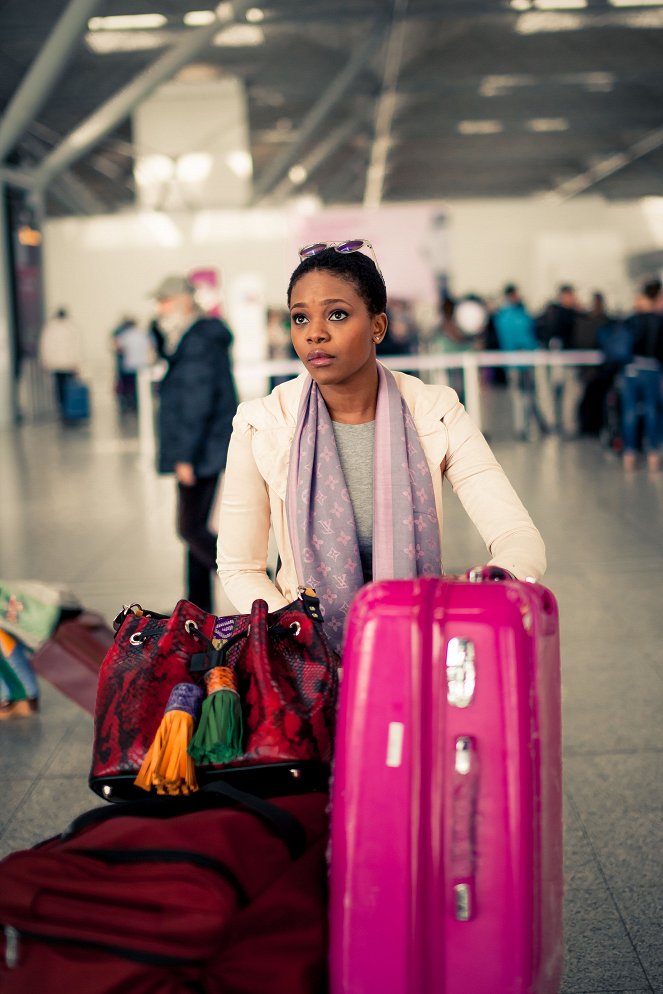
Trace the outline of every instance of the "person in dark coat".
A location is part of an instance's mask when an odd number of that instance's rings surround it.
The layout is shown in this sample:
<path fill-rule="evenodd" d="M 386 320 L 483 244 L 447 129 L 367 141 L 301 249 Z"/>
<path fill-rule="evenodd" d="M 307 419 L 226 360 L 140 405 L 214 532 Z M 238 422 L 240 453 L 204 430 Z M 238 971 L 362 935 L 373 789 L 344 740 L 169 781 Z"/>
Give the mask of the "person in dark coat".
<path fill-rule="evenodd" d="M 187 546 L 187 598 L 209 613 L 213 607 L 212 579 L 216 568 L 216 536 L 209 530 L 208 521 L 221 473 L 225 469 L 227 450 L 238 400 L 231 366 L 230 351 L 233 336 L 226 324 L 218 318 L 205 316 L 196 303 L 194 286 L 184 276 L 169 276 L 154 291 L 159 327 L 167 339 L 168 369 L 160 385 L 158 430 L 159 440 L 158 469 L 160 473 L 174 473 L 177 481 L 177 533 Z"/>

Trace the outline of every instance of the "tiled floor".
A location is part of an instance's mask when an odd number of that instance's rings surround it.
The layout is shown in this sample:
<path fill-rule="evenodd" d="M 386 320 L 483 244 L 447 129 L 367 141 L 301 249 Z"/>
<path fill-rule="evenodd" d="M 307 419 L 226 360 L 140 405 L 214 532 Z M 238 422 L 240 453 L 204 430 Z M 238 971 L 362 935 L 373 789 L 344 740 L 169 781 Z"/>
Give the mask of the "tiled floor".
<path fill-rule="evenodd" d="M 616 458 L 591 439 L 565 443 L 555 438 L 528 444 L 511 442 L 505 423 L 505 398 L 497 392 L 485 397 L 486 420 L 493 447 L 546 539 L 550 564 L 545 581 L 560 600 L 564 702 L 566 830 L 566 969 L 563 994 L 631 994 L 663 991 L 663 511 L 663 476 L 649 477 L 643 469 L 626 479 Z M 101 610 L 110 621 L 122 604 L 137 600 L 158 610 L 169 609 L 181 593 L 182 552 L 174 534 L 173 480 L 156 477 L 140 456 L 134 425 L 118 426 L 113 410 L 98 403 L 90 427 L 64 430 L 47 423 L 0 434 L 0 577 L 66 581 L 88 607 Z M 91 718 L 45 683 L 40 718 L 0 724 L 0 856 L 61 830 L 73 816 L 97 802 L 86 786 L 92 726 Z M 481 540 L 451 493 L 447 509 L 445 562 L 451 573 L 485 559 Z M 217 608 L 230 610 L 221 597 Z"/>

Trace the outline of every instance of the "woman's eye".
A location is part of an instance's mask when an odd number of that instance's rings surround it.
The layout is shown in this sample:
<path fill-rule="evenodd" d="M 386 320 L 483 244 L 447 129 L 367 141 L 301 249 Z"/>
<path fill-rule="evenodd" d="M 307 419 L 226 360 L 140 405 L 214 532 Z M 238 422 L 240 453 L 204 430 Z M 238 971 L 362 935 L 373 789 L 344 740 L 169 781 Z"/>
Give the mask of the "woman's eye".
<path fill-rule="evenodd" d="M 346 311 L 338 309 L 331 312 L 328 318 L 333 321 L 339 321 L 344 319 L 348 316 Z"/>
<path fill-rule="evenodd" d="M 306 323 L 306 316 L 302 314 L 298 313 L 291 315 L 291 323 L 294 325 L 302 325 Z"/>

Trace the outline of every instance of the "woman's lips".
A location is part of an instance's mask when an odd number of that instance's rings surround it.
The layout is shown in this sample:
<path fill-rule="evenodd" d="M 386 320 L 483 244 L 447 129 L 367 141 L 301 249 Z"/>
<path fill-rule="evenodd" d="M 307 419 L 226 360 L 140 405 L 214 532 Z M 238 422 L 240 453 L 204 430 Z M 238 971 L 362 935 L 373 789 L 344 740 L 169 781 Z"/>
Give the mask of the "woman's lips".
<path fill-rule="evenodd" d="M 311 353 L 307 357 L 307 362 L 312 365 L 317 367 L 329 365 L 333 361 L 333 357 L 321 351 L 316 351 Z"/>

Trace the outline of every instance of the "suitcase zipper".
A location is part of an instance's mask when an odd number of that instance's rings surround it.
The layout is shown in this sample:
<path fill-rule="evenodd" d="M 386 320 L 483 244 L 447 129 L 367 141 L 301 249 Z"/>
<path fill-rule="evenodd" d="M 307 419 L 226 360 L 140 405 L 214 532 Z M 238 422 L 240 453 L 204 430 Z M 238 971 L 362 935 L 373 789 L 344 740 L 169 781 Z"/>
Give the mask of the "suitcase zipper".
<path fill-rule="evenodd" d="M 231 885 L 235 892 L 239 904 L 244 907 L 248 906 L 249 900 L 245 890 L 235 874 L 219 861 L 204 854 L 189 851 L 173 850 L 160 850 L 156 849 L 131 851 L 104 849 L 75 849 L 77 855 L 87 857 L 111 864 L 126 864 L 146 862 L 189 863 L 215 872 Z"/>

